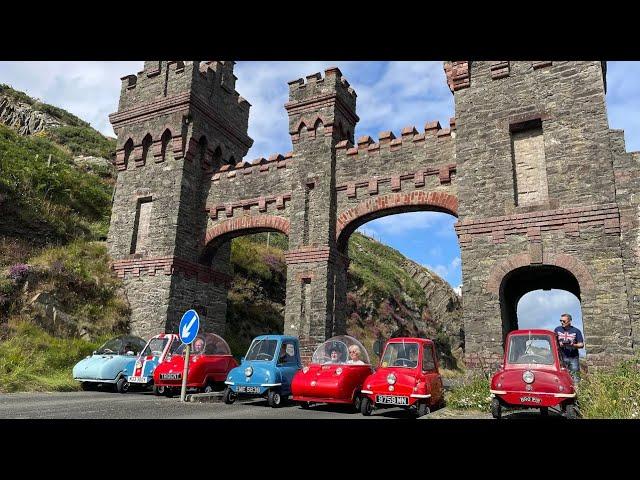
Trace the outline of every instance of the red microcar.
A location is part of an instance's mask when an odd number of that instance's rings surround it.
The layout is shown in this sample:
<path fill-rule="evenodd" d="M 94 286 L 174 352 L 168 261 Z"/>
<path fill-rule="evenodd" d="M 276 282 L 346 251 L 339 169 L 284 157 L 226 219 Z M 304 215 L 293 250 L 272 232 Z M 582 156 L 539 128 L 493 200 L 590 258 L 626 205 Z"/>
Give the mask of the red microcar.
<path fill-rule="evenodd" d="M 214 333 L 208 333 L 197 336 L 192 343 L 188 371 L 187 388 L 207 393 L 224 389 L 224 382 L 229 371 L 238 365 L 236 361 L 232 356 L 228 345 L 224 339 Z M 184 357 L 186 345 L 182 344 L 164 363 L 158 365 L 154 372 L 154 393 L 172 396 L 179 393 L 182 386 L 182 377 L 184 369 Z"/>
<path fill-rule="evenodd" d="M 559 357 L 558 344 L 555 333 L 548 330 L 532 329 L 511 331 L 506 338 L 506 347 L 503 366 L 492 377 L 490 390 L 492 398 L 491 411 L 494 418 L 501 418 L 503 408 L 540 408 L 542 415 L 547 415 L 549 407 L 560 407 L 567 418 L 577 418 L 577 411 L 575 403 L 576 394 L 570 373 L 562 364 Z"/>
<path fill-rule="evenodd" d="M 374 408 L 387 407 L 401 407 L 407 409 L 414 415 L 419 417 L 430 412 L 432 408 L 444 406 L 444 390 L 441 376 L 438 369 L 437 357 L 434 344 L 431 340 L 420 338 L 393 338 L 386 343 L 379 368 L 364 381 L 362 390 L 361 413 L 366 416 L 371 415 Z M 374 348 L 378 350 L 377 344 Z"/>
<path fill-rule="evenodd" d="M 361 390 L 364 380 L 373 372 L 366 349 L 359 341 L 352 337 L 344 335 L 333 337 L 322 344 L 315 350 L 310 364 L 295 374 L 292 381 L 292 400 L 300 402 L 303 408 L 309 408 L 312 403 L 353 404 L 356 411 L 360 410 Z"/>

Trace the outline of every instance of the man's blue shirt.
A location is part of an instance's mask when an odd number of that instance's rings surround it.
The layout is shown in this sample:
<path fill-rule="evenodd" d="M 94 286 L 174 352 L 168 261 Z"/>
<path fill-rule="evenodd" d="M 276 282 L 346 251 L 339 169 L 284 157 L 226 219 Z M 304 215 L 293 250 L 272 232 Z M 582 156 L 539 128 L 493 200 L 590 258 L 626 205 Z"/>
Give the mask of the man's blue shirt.
<path fill-rule="evenodd" d="M 567 328 L 558 325 L 554 330 L 559 342 L 561 352 L 564 357 L 579 357 L 579 350 L 575 348 L 563 347 L 561 345 L 569 345 L 577 343 L 583 343 L 584 341 L 581 331 L 575 327 L 571 326 Z"/>

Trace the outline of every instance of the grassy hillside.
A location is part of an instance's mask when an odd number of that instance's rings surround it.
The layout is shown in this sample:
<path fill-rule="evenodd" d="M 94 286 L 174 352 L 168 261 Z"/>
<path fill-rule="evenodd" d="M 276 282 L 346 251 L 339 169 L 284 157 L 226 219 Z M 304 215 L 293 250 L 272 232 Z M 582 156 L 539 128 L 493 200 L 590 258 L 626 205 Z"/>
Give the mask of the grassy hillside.
<path fill-rule="evenodd" d="M 32 245 L 61 244 L 76 238 L 94 239 L 106 237 L 110 215 L 113 180 L 76 166 L 73 162 L 71 154 L 53 141 L 43 136 L 22 137 L 6 126 L 0 125 L 0 212 L 0 230 L 5 241 L 12 239 L 18 242 L 26 240 Z M 0 262 L 4 261 L 0 251 Z"/>

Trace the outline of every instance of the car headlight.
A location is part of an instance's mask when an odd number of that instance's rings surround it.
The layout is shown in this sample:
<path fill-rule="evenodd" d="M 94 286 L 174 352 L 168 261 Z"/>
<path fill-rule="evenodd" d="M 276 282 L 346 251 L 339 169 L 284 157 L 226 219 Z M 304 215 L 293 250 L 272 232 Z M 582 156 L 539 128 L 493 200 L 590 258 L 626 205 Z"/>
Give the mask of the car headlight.
<path fill-rule="evenodd" d="M 252 367 L 250 366 L 249 366 L 245 368 L 244 373 L 246 377 L 250 377 L 252 375 L 253 371 Z"/>
<path fill-rule="evenodd" d="M 533 383 L 533 382 L 535 378 L 534 373 L 528 370 L 524 372 L 522 376 L 524 382 L 528 384 Z"/>
<path fill-rule="evenodd" d="M 387 376 L 387 380 L 388 384 L 392 385 L 396 383 L 396 378 L 395 374 L 391 373 Z"/>
<path fill-rule="evenodd" d="M 137 369 L 142 368 L 142 363 L 138 361 L 135 364 L 135 368 Z"/>
<path fill-rule="evenodd" d="M 338 367 L 335 372 L 337 374 L 335 375 L 340 375 L 342 372 L 343 371 L 341 367 Z"/>

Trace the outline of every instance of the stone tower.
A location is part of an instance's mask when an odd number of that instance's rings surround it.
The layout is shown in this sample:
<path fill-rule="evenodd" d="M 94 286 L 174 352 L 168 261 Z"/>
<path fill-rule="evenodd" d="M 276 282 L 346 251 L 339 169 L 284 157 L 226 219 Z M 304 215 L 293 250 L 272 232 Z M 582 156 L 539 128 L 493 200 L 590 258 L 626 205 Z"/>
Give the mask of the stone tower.
<path fill-rule="evenodd" d="M 501 358 L 503 336 L 517 326 L 516 307 L 520 298 L 531 290 L 557 288 L 570 291 L 580 298 L 589 360 L 601 365 L 615 356 L 631 353 L 633 310 L 637 310 L 637 298 L 631 292 L 631 276 L 637 275 L 637 256 L 624 252 L 632 246 L 620 240 L 637 228 L 632 198 L 621 198 L 619 168 L 638 170 L 631 157 L 619 160 L 627 166 L 616 167 L 618 155 L 625 155 L 619 132 L 609 130 L 605 101 L 605 64 L 601 62 L 453 62 L 445 64 L 449 85 L 455 96 L 456 120 L 456 162 L 458 166 L 459 221 L 456 227 L 462 252 L 464 316 L 467 363 L 473 365 Z M 633 181 L 627 172 L 626 182 Z"/>
<path fill-rule="evenodd" d="M 293 214 L 290 219 L 289 250 L 287 254 L 287 297 L 285 315 L 285 333 L 299 335 L 304 355 L 310 355 L 314 346 L 333 335 L 346 332 L 343 304 L 335 305 L 336 288 L 346 291 L 346 270 L 349 262 L 336 248 L 336 145 L 343 140 L 353 141 L 355 128 L 358 118 L 355 112 L 356 104 L 356 94 L 338 68 L 326 69 L 324 78 L 318 73 L 289 82 L 289 101 L 285 106 L 289 116 L 289 131 L 292 141 L 295 167 L 291 184 Z"/>
<path fill-rule="evenodd" d="M 132 332 L 144 336 L 175 330 L 183 311 L 196 307 L 206 330 L 215 331 L 223 328 L 226 311 L 226 290 L 229 248 L 218 249 L 216 257 L 200 262 L 208 218 L 205 208 L 212 172 L 228 162 L 234 164 L 245 155 L 252 144 L 247 131 L 250 104 L 235 91 L 234 62 L 148 61 L 140 73 L 123 77 L 118 111 L 109 117 L 117 137 L 116 165 L 119 171 L 114 199 L 108 246 L 114 269 L 124 282 L 132 309 Z"/>

